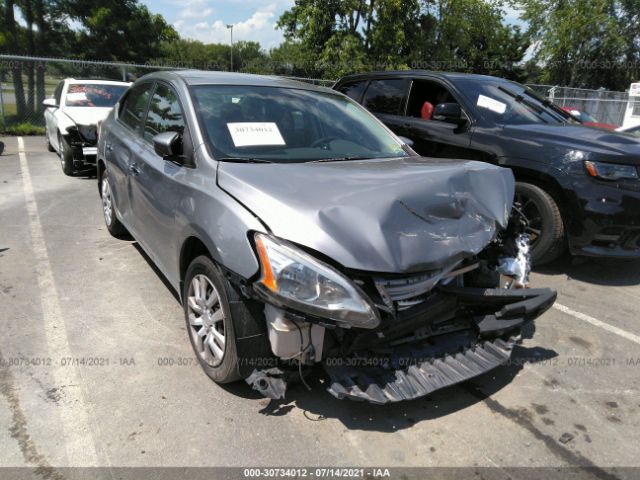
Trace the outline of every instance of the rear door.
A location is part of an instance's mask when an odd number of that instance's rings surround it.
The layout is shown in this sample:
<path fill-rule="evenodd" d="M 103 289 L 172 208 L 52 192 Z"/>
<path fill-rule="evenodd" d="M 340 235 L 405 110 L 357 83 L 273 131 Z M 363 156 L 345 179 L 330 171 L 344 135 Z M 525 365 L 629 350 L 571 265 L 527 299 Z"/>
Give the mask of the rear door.
<path fill-rule="evenodd" d="M 178 180 L 184 176 L 186 167 L 174 161 L 162 159 L 154 150 L 153 139 L 158 134 L 170 131 L 179 132 L 183 144 L 190 145 L 190 136 L 186 130 L 183 108 L 174 89 L 164 82 L 158 82 L 151 98 L 142 131 L 142 147 L 135 156 L 132 176 L 131 207 L 145 249 L 163 272 L 168 272 L 169 263 L 175 256 L 175 239 L 176 235 L 175 216 L 179 201 L 182 183 Z"/>
<path fill-rule="evenodd" d="M 142 125 L 154 84 L 150 82 L 144 82 L 133 87 L 127 92 L 121 101 L 119 110 L 116 114 L 116 120 L 111 122 L 112 128 L 105 132 L 104 154 L 108 164 L 108 171 L 111 178 L 111 187 L 116 207 L 124 224 L 137 239 L 137 225 L 131 211 L 131 204 L 132 188 L 131 179 L 135 172 L 134 163 L 142 148 Z"/>
<path fill-rule="evenodd" d="M 361 104 L 375 115 L 393 131 L 398 135 L 406 136 L 406 120 L 403 115 L 406 104 L 406 100 L 409 84 L 409 80 L 404 78 L 380 78 L 378 79 L 371 79 L 362 98 Z"/>

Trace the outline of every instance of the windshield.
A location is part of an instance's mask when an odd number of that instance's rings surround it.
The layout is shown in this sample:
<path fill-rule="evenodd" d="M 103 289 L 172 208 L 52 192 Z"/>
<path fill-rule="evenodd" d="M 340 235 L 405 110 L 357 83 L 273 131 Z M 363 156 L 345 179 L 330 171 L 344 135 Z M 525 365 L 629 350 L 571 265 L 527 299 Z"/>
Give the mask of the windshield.
<path fill-rule="evenodd" d="M 239 161 L 296 162 L 384 158 L 407 156 L 400 142 L 391 134 L 366 110 L 354 102 L 340 95 L 315 91 L 276 87 L 206 85 L 193 87 L 193 97 L 200 123 L 215 157 L 220 160 Z"/>
<path fill-rule="evenodd" d="M 105 107 L 110 108 L 114 106 L 125 91 L 127 90 L 128 86 L 124 85 L 94 84 L 70 84 L 65 99 L 65 105 L 69 107 Z"/>
<path fill-rule="evenodd" d="M 577 123 L 568 113 L 563 112 L 547 100 L 539 96 L 529 88 L 514 82 L 504 81 L 479 81 L 475 79 L 464 79 L 459 82 L 460 89 L 470 102 L 478 108 L 481 113 L 487 120 L 500 124 L 522 125 L 529 124 L 554 124 Z"/>

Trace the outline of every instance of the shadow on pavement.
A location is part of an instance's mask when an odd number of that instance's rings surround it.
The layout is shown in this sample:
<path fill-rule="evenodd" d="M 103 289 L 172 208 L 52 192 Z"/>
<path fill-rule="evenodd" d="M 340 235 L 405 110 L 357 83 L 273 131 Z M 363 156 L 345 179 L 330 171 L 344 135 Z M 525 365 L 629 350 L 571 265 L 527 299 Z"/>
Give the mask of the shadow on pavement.
<path fill-rule="evenodd" d="M 535 268 L 534 272 L 546 275 L 565 275 L 569 278 L 588 283 L 605 286 L 631 286 L 640 284 L 640 260 L 628 260 L 593 258 L 583 257 L 573 257 L 566 255 L 551 264 Z"/>
<path fill-rule="evenodd" d="M 410 401 L 384 405 L 374 405 L 370 403 L 336 399 L 326 391 L 327 380 L 319 367 L 307 379 L 312 391 L 307 391 L 303 384 L 290 385 L 285 400 L 275 401 L 262 400 L 260 413 L 265 415 L 280 416 L 285 415 L 295 408 L 303 410 L 305 418 L 310 421 L 339 420 L 347 429 L 386 432 L 393 432 L 408 428 L 417 423 L 443 417 L 472 406 L 508 386 L 525 364 L 547 360 L 558 356 L 555 351 L 537 347 L 516 346 L 510 363 L 462 384 L 439 390 L 428 396 Z M 471 394 L 468 390 L 476 385 L 483 389 Z M 240 383 L 236 387 L 240 392 Z"/>

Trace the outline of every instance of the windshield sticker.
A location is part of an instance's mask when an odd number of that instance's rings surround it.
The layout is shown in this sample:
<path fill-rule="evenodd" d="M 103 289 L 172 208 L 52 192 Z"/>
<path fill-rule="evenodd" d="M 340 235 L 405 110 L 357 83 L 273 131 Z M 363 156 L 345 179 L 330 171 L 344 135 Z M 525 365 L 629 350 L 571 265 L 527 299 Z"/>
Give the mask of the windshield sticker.
<path fill-rule="evenodd" d="M 506 104 L 499 101 L 483 95 L 479 95 L 477 103 L 477 106 L 488 109 L 492 111 L 500 114 L 504 114 L 506 110 L 507 106 Z"/>
<path fill-rule="evenodd" d="M 243 122 L 239 123 L 226 123 L 233 141 L 236 147 L 255 146 L 282 145 L 286 144 L 275 122 Z"/>

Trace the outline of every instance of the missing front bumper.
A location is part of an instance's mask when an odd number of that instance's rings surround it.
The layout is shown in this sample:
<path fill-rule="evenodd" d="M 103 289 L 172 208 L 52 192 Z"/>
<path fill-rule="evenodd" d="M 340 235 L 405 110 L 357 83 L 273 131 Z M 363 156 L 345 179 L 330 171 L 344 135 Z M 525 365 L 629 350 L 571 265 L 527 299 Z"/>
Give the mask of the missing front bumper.
<path fill-rule="evenodd" d="M 458 305 L 478 313 L 472 316 L 475 328 L 429 337 L 423 342 L 409 343 L 386 347 L 380 343 L 367 352 L 343 358 L 326 358 L 323 364 L 330 379 L 329 392 L 336 397 L 381 404 L 419 398 L 435 391 L 470 379 L 485 373 L 505 363 L 510 359 L 514 345 L 519 341 L 522 328 L 547 311 L 554 303 L 558 293 L 549 289 L 529 289 L 515 290 L 447 287 L 440 290 L 454 297 Z M 427 318 L 435 314 L 432 310 Z"/>
<path fill-rule="evenodd" d="M 394 370 L 381 367 L 328 366 L 325 362 L 325 370 L 328 374 L 331 382 L 328 391 L 338 399 L 349 399 L 359 401 L 366 401 L 377 404 L 383 404 L 419 398 L 438 390 L 473 378 L 504 364 L 510 359 L 513 348 L 520 337 L 511 337 L 506 341 L 499 339 L 480 343 L 459 353 L 445 355 L 439 358 L 414 361 L 409 367 Z M 420 357 L 420 352 L 412 351 L 413 358 Z M 424 352 L 427 356 L 430 352 Z"/>

